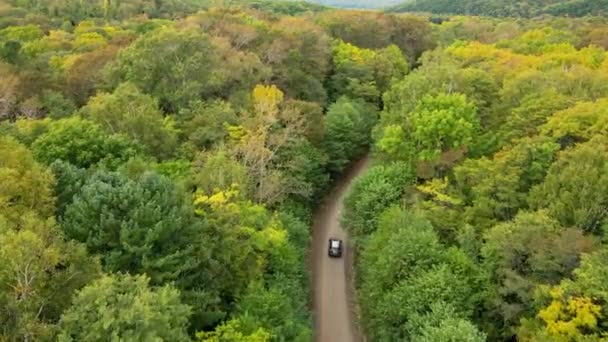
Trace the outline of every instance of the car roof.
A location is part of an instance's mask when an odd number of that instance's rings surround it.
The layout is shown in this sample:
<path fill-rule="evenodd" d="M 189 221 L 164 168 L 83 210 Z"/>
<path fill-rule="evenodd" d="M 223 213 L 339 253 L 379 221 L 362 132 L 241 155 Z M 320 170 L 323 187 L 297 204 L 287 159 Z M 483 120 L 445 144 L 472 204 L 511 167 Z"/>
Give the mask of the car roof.
<path fill-rule="evenodd" d="M 341 240 L 331 239 L 330 238 L 330 243 L 332 247 L 339 247 L 341 243 Z"/>

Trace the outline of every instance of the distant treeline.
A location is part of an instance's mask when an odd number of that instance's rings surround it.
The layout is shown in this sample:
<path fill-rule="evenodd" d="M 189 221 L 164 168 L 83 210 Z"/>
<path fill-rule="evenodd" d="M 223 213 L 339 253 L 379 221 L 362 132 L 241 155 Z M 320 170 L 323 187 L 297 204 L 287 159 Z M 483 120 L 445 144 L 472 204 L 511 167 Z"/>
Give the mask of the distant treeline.
<path fill-rule="evenodd" d="M 401 0 L 310 0 L 308 1 L 328 6 L 347 8 L 383 8 L 396 5 L 402 2 Z"/>
<path fill-rule="evenodd" d="M 532 17 L 546 14 L 550 15 L 561 16 L 579 17 L 590 15 L 600 16 L 608 13 L 608 0 L 551 0 L 545 1 L 523 0 L 409 0 L 402 4 L 391 8 L 388 12 L 430 12 L 440 14 L 460 14 L 505 17 Z"/>

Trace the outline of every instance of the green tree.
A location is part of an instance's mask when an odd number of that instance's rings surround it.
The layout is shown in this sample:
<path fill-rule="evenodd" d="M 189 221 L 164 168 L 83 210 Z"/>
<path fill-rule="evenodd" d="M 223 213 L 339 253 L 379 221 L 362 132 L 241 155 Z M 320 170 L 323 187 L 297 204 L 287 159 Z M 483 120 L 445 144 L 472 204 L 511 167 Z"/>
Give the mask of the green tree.
<path fill-rule="evenodd" d="M 259 328 L 251 333 L 243 331 L 241 320 L 234 319 L 218 326 L 214 331 L 198 333 L 196 341 L 201 342 L 221 342 L 225 341 L 242 342 L 267 342 L 271 341 L 271 334 L 262 328 Z"/>
<path fill-rule="evenodd" d="M 385 293 L 378 306 L 387 308 L 381 312 L 387 316 L 387 323 L 379 323 L 381 334 L 388 337 L 402 339 L 405 334 L 398 328 L 392 328 L 402 326 L 411 315 L 427 311 L 432 303 L 436 301 L 443 301 L 453 304 L 465 317 L 471 316 L 478 302 L 475 291 L 469 279 L 470 274 L 457 274 L 448 264 L 440 264 L 401 281 Z M 375 318 L 380 321 L 380 317 Z"/>
<path fill-rule="evenodd" d="M 563 145 L 568 146 L 578 142 L 591 140 L 594 136 L 605 134 L 608 128 L 608 124 L 604 114 L 608 107 L 608 99 L 602 99 L 595 102 L 581 102 L 570 108 L 557 112 L 549 118 L 546 124 L 541 127 L 542 133 L 555 139 Z"/>
<path fill-rule="evenodd" d="M 348 229 L 355 238 L 365 238 L 376 230 L 378 225 L 377 221 L 381 214 L 389 207 L 398 203 L 400 200 L 414 184 L 414 174 L 409 165 L 402 163 L 394 163 L 387 165 L 379 165 L 373 167 L 355 181 L 345 199 L 342 220 L 343 225 Z"/>
<path fill-rule="evenodd" d="M 34 160 L 31 152 L 25 147 L 12 138 L 0 135 L 0 221 L 4 220 L 9 224 L 19 225 L 25 214 L 36 211 L 42 218 L 51 216 L 54 206 L 54 200 L 52 192 L 54 181 L 52 174 Z"/>
<path fill-rule="evenodd" d="M 463 317 L 470 317 L 480 301 L 479 293 L 483 287 L 484 280 L 478 267 L 459 249 L 445 249 L 439 242 L 430 222 L 421 216 L 398 208 L 391 208 L 380 218 L 377 230 L 362 245 L 363 250 L 360 257 L 360 298 L 366 331 L 371 332 L 370 338 L 381 340 L 402 340 L 410 338 L 407 322 L 430 309 L 435 302 L 440 301 L 453 305 Z"/>
<path fill-rule="evenodd" d="M 512 219 L 520 209 L 527 208 L 527 199 L 528 193 L 532 187 L 542 182 L 549 168 L 553 162 L 559 146 L 549 139 L 541 138 L 523 139 L 513 146 L 508 146 L 494 155 L 491 160 L 485 157 L 478 159 L 468 159 L 454 169 L 454 174 L 458 189 L 467 207 L 463 210 L 467 221 L 480 229 L 488 228 L 500 221 L 506 221 Z"/>
<path fill-rule="evenodd" d="M 412 197 L 414 210 L 420 210 L 424 215 L 433 225 L 442 240 L 449 243 L 459 240 L 461 248 L 466 249 L 472 256 L 476 256 L 476 252 L 478 245 L 477 237 L 473 235 L 478 234 L 478 229 L 463 223 L 467 221 L 463 217 L 463 202 L 461 197 L 451 183 L 448 177 L 442 179 L 436 178 L 416 186 L 416 191 Z M 464 236 L 465 241 L 461 241 Z"/>
<path fill-rule="evenodd" d="M 521 328 L 520 333 L 529 341 L 542 338 L 558 341 L 601 341 L 607 330 L 603 320 L 608 311 L 606 306 L 608 270 L 607 266 L 608 256 L 607 249 L 603 248 L 592 253 L 583 255 L 579 269 L 574 270 L 572 279 L 566 278 L 558 285 L 539 293 L 539 302 L 544 303 L 539 307 L 536 323 Z"/>
<path fill-rule="evenodd" d="M 399 209 L 393 208 L 382 215 L 376 232 L 370 237 L 361 254 L 359 275 L 361 282 L 360 298 L 366 331 L 370 332 L 370 338 L 379 339 L 393 339 L 400 335 L 403 337 L 403 333 L 388 327 L 397 317 L 390 315 L 380 304 L 388 293 L 402 280 L 439 262 L 441 258 L 441 247 L 428 222 L 421 218 L 414 216 Z"/>
<path fill-rule="evenodd" d="M 82 187 L 85 183 L 88 175 L 85 169 L 79 168 L 67 162 L 58 159 L 49 166 L 53 172 L 56 182 L 55 180 L 54 194 L 56 198 L 56 210 L 55 212 L 57 217 L 62 217 L 66 209 L 72 202 L 75 195 L 79 193 Z"/>
<path fill-rule="evenodd" d="M 290 148 L 297 146 L 306 133 L 308 127 L 297 107 L 284 106 L 284 93 L 275 86 L 257 85 L 252 92 L 251 97 L 254 110 L 243 118 L 242 125 L 229 127 L 231 137 L 234 143 L 234 152 L 238 159 L 247 169 L 249 175 L 255 186 L 254 198 L 259 202 L 271 205 L 279 204 L 290 196 L 308 197 L 312 195 L 313 190 L 309 185 L 294 178 L 288 179 L 288 172 L 299 164 L 298 156 L 289 153 Z"/>
<path fill-rule="evenodd" d="M 550 168 L 544 182 L 533 189 L 530 195 L 530 203 L 535 208 L 547 208 L 552 216 L 556 218 L 563 226 L 575 226 L 589 232 L 600 233 L 605 230 L 608 186 L 608 156 L 606 152 L 606 144 L 603 138 L 596 138 L 587 143 L 578 145 L 574 148 L 561 152 L 558 159 Z"/>
<path fill-rule="evenodd" d="M 79 167 L 87 168 L 99 164 L 114 168 L 136 155 L 137 149 L 124 136 L 103 134 L 102 128 L 90 121 L 81 119 L 77 117 L 53 121 L 49 126 L 48 131 L 40 136 L 32 145 L 32 150 L 36 158 L 40 161 L 49 164 L 57 160 L 63 160 Z"/>
<path fill-rule="evenodd" d="M 111 272 L 128 272 L 134 274 L 148 274 L 153 285 L 174 284 L 181 292 L 184 302 L 193 307 L 193 327 L 198 329 L 216 322 L 222 315 L 218 300 L 218 291 L 227 284 L 215 279 L 216 264 L 210 250 L 213 245 L 212 234 L 205 229 L 205 223 L 194 216 L 194 210 L 185 200 L 185 195 L 167 178 L 148 171 L 131 179 L 118 173 L 99 171 L 88 178 L 66 208 L 62 218 L 61 225 L 67 236 L 85 244 L 90 252 L 100 256 L 104 270 Z"/>
<path fill-rule="evenodd" d="M 90 340 L 109 341 L 114 339 L 136 341 L 185 341 L 190 340 L 187 333 L 188 321 L 191 311 L 189 307 L 181 303 L 179 291 L 170 286 L 166 286 L 159 288 L 151 288 L 147 276 L 134 276 L 117 274 L 103 277 L 81 290 L 75 298 L 72 307 L 61 316 L 59 341 L 75 341 Z"/>
<path fill-rule="evenodd" d="M 412 342 L 432 342 L 436 341 L 457 342 L 482 342 L 486 341 L 486 337 L 474 324 L 469 321 L 461 319 L 447 319 L 441 322 L 439 326 L 435 327 L 429 327 L 422 331 L 421 335 L 412 338 Z"/>
<path fill-rule="evenodd" d="M 286 232 L 279 218 L 267 211 L 264 206 L 252 202 L 244 198 L 237 185 L 225 190 L 218 190 L 208 194 L 199 191 L 195 199 L 196 211 L 198 216 L 205 218 L 207 225 L 206 234 L 209 238 L 209 252 L 216 260 L 215 267 L 211 271 L 215 280 L 222 290 L 222 299 L 226 305 L 232 305 L 236 299 L 243 295 L 251 282 L 261 274 L 267 265 L 269 252 L 272 248 L 282 245 L 287 237 Z"/>
<path fill-rule="evenodd" d="M 319 199 L 329 183 L 329 176 L 326 171 L 327 157 L 323 152 L 316 148 L 307 139 L 301 138 L 288 144 L 282 149 L 278 153 L 277 163 L 285 176 L 286 180 L 291 186 L 300 190 L 291 195 L 291 197 L 303 202 L 312 203 L 317 199 Z"/>
<path fill-rule="evenodd" d="M 146 173 L 137 179 L 131 180 L 119 174 L 100 171 L 89 178 L 67 207 L 61 223 L 67 236 L 78 241 L 84 242 L 92 253 L 99 254 L 107 271 L 116 272 L 147 273 L 154 284 L 162 284 L 169 280 L 174 280 L 176 275 L 175 270 L 180 267 L 189 267 L 184 261 L 194 247 L 192 238 L 201 228 L 195 219 L 191 208 L 185 204 L 182 196 L 168 179 L 153 173 Z"/>
<path fill-rule="evenodd" d="M 390 160 L 397 161 L 416 162 L 416 154 L 413 142 L 408 137 L 405 130 L 401 125 L 394 124 L 383 127 L 379 137 L 377 140 L 375 145 L 378 151 L 381 152 L 384 157 Z"/>
<path fill-rule="evenodd" d="M 192 182 L 196 189 L 205 194 L 211 194 L 218 191 L 230 189 L 233 185 L 237 185 L 241 193 L 246 196 L 251 195 L 253 190 L 249 176 L 245 167 L 234 158 L 226 148 L 221 147 L 216 150 L 200 153 L 195 158 L 193 162 L 193 176 Z"/>
<path fill-rule="evenodd" d="M 110 83 L 116 85 L 127 80 L 145 92 L 160 100 L 160 105 L 165 111 L 176 112 L 190 103 L 201 98 L 228 97 L 238 91 L 248 90 L 268 73 L 256 55 L 235 50 L 226 42 L 219 39 L 213 39 L 199 31 L 193 30 L 178 30 L 166 27 L 148 33 L 142 36 L 131 45 L 120 52 L 117 59 L 108 69 Z"/>
<path fill-rule="evenodd" d="M 191 102 L 188 108 L 183 108 L 177 116 L 177 121 L 176 125 L 179 129 L 182 140 L 187 142 L 197 149 L 207 149 L 212 147 L 225 141 L 228 136 L 227 126 L 235 126 L 238 122 L 237 113 L 231 104 L 223 101 L 205 102 L 199 101 Z"/>
<path fill-rule="evenodd" d="M 262 46 L 258 49 L 261 53 L 262 60 L 271 66 L 276 84 L 285 91 L 286 95 L 291 98 L 314 102 L 324 105 L 327 99 L 327 93 L 323 86 L 324 81 L 330 66 L 331 49 L 330 38 L 322 28 L 309 20 L 301 17 L 281 17 L 271 28 L 270 34 L 265 33 L 258 24 L 258 35 L 266 38 Z M 301 5 L 309 6 L 309 4 L 291 2 L 296 6 Z"/>
<path fill-rule="evenodd" d="M 422 65 L 403 78 L 393 83 L 383 97 L 384 103 L 384 111 L 381 118 L 383 126 L 394 124 L 403 125 L 408 120 L 410 113 L 414 111 L 425 96 L 438 96 L 444 94 L 466 94 L 467 101 L 476 106 L 479 119 L 482 128 L 496 126 L 497 122 L 502 124 L 505 114 L 495 112 L 492 108 L 499 97 L 500 88 L 493 74 L 476 66 L 463 67 L 455 61 L 453 56 L 451 56 L 444 51 L 439 51 L 427 52 L 421 59 Z"/>
<path fill-rule="evenodd" d="M 53 219 L 42 219 L 33 212 L 22 213 L 21 223 L 17 225 L 0 219 L 0 307 L 0 340 L 15 341 L 52 340 L 61 313 L 68 308 L 74 293 L 99 275 L 100 269 L 98 261 L 88 256 L 85 247 L 72 241 L 65 242 Z"/>
<path fill-rule="evenodd" d="M 268 331 L 278 340 L 286 340 L 300 342 L 310 341 L 312 337 L 312 332 L 310 329 L 310 322 L 304 317 L 300 316 L 302 310 L 297 306 L 303 304 L 296 301 L 292 291 L 302 290 L 300 289 L 288 286 L 289 279 L 283 276 L 283 279 L 279 279 L 276 285 L 272 284 L 268 286 L 264 286 L 256 282 L 252 284 L 239 302 L 238 309 L 242 316 L 243 321 L 251 320 L 250 326 L 255 327 L 261 327 Z"/>
<path fill-rule="evenodd" d="M 376 51 L 376 55 L 373 62 L 374 77 L 377 86 L 381 94 L 387 91 L 394 80 L 399 80 L 405 77 L 405 76 L 409 71 L 410 67 L 410 63 L 404 55 L 404 52 L 395 45 L 392 45 Z"/>
<path fill-rule="evenodd" d="M 326 117 L 326 138 L 324 144 L 325 150 L 328 156 L 328 166 L 329 170 L 335 173 L 340 173 L 349 162 L 363 154 L 371 139 L 371 129 L 376 119 L 376 114 L 374 110 L 359 102 L 350 99 L 346 97 L 343 97 L 329 107 Z"/>
<path fill-rule="evenodd" d="M 429 12 L 439 14 L 455 14 L 483 16 L 512 17 L 522 17 L 527 18 L 545 14 L 575 16 L 598 15 L 605 13 L 605 7 L 606 3 L 601 0 L 597 1 L 583 0 L 572 3 L 566 3 L 556 0 L 551 0 L 542 2 L 526 1 L 491 1 L 469 0 L 455 1 L 439 0 L 420 0 L 413 2 L 406 2 L 391 9 L 392 12 Z"/>
<path fill-rule="evenodd" d="M 151 97 L 142 93 L 132 83 L 124 83 L 119 85 L 112 94 L 101 93 L 90 99 L 88 104 L 80 110 L 83 116 L 95 122 L 109 134 L 121 133 L 143 146 L 147 153 L 162 158 L 170 157 L 176 148 L 177 142 L 177 133 L 169 116 L 165 118 L 159 110 L 156 101 Z"/>
<path fill-rule="evenodd" d="M 539 92 L 535 92 L 525 95 L 518 106 L 512 109 L 511 112 L 503 125 L 500 129 L 504 144 L 514 139 L 532 135 L 538 133 L 539 129 L 555 112 L 562 110 L 571 105 L 571 98 L 565 95 L 561 94 L 553 88 L 548 88 Z"/>
<path fill-rule="evenodd" d="M 545 212 L 521 212 L 513 221 L 497 225 L 484 234 L 484 244 L 481 250 L 485 265 L 492 276 L 497 288 L 489 295 L 486 305 L 492 321 L 504 322 L 506 329 L 515 327 L 522 317 L 531 317 L 534 313 L 534 293 L 537 287 L 543 285 L 556 285 L 563 279 L 569 277 L 572 271 L 578 267 L 581 254 L 593 251 L 598 243 L 593 237 L 585 236 L 580 229 L 562 227 Z M 505 337 L 515 332 L 506 330 Z"/>
<path fill-rule="evenodd" d="M 333 64 L 335 69 L 331 79 L 330 100 L 333 102 L 337 101 L 341 96 L 347 96 L 354 99 L 362 99 L 370 102 L 375 103 L 380 94 L 375 84 L 371 62 L 375 56 L 374 51 L 369 49 L 362 49 L 350 43 L 339 42 L 334 48 Z"/>
<path fill-rule="evenodd" d="M 394 45 L 378 50 L 363 49 L 351 44 L 339 41 L 335 44 L 333 60 L 334 68 L 330 82 L 330 100 L 336 101 L 342 96 L 364 100 L 379 107 L 381 94 L 387 90 L 393 79 L 401 79 L 409 70 L 409 63 L 399 48 Z"/>
<path fill-rule="evenodd" d="M 54 119 L 58 119 L 66 117 L 72 114 L 76 110 L 76 106 L 71 100 L 64 97 L 61 93 L 47 90 L 43 92 L 41 100 L 42 104 L 42 109 L 46 112 L 48 116 Z"/>
<path fill-rule="evenodd" d="M 449 150 L 470 148 L 475 141 L 480 126 L 476 107 L 467 101 L 465 95 L 439 95 L 435 97 L 428 96 L 423 98 L 417 107 L 409 116 L 411 126 L 412 138 L 422 160 L 432 160 L 437 158 L 441 153 Z"/>
<path fill-rule="evenodd" d="M 452 305 L 439 301 L 430 305 L 430 309 L 428 313 L 413 315 L 407 323 L 407 329 L 412 341 L 422 341 L 426 342 L 437 341 L 454 341 L 481 342 L 485 341 L 485 334 L 481 333 L 476 326 L 469 321 L 463 318 Z"/>

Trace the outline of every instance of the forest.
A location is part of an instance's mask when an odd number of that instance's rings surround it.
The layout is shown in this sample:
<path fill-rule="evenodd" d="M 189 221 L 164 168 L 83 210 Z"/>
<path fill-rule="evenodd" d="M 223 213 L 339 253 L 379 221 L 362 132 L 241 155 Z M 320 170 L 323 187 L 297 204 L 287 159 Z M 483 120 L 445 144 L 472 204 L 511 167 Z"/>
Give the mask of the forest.
<path fill-rule="evenodd" d="M 388 12 L 428 12 L 436 14 L 453 14 L 483 16 L 506 17 L 519 17 L 530 18 L 543 15 L 577 17 L 590 16 L 599 16 L 608 15 L 608 0 L 544 0 L 540 1 L 536 0 L 407 0 L 390 8 Z"/>
<path fill-rule="evenodd" d="M 390 6 L 394 6 L 400 4 L 403 0 L 308 0 L 311 2 L 317 3 L 328 6 L 346 8 L 361 8 L 365 9 L 370 8 L 386 8 Z"/>
<path fill-rule="evenodd" d="M 608 334 L 608 77 L 608 19 L 600 17 L 516 19 L 455 16 L 434 24 L 427 16 L 333 9 L 305 2 L 160 0 L 0 0 L 0 341 L 182 341 L 216 342 L 312 341 L 314 334 L 308 255 L 313 213 L 333 184 L 352 162 L 370 153 L 373 166 L 355 182 L 346 199 L 342 222 L 356 242 L 355 282 L 362 327 L 369 341 L 603 341 Z"/>

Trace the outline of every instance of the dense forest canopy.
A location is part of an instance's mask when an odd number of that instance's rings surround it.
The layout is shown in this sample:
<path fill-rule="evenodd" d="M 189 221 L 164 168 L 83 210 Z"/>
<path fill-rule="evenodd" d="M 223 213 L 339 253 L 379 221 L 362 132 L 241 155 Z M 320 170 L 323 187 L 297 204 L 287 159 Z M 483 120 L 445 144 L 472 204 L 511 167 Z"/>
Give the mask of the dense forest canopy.
<path fill-rule="evenodd" d="M 608 0 L 546 0 L 542 1 L 526 0 L 408 0 L 389 9 L 390 12 L 429 12 L 437 14 L 455 14 L 485 16 L 508 17 L 533 17 L 543 15 L 547 15 L 577 17 L 590 15 L 599 16 L 608 14 Z"/>
<path fill-rule="evenodd" d="M 328 6 L 347 8 L 384 8 L 395 5 L 399 4 L 402 0 L 307 0 L 310 2 L 322 4 Z"/>
<path fill-rule="evenodd" d="M 373 134 L 373 151 L 377 164 L 356 182 L 347 200 L 343 221 L 355 237 L 359 249 L 357 286 L 365 330 L 372 341 L 602 341 L 606 333 L 606 258 L 607 200 L 603 186 L 608 160 L 603 122 L 608 115 L 608 62 L 605 20 L 553 19 L 532 22 L 459 17 L 443 23 L 435 30 L 441 47 L 423 54 L 418 68 L 392 84 L 383 97 L 383 108 Z"/>
<path fill-rule="evenodd" d="M 435 25 L 425 17 L 369 11 L 338 10 L 301 2 L 243 1 L 119 0 L 0 0 L 0 341 L 98 341 L 116 337 L 128 341 L 310 341 L 313 336 L 307 256 L 312 213 L 334 181 L 353 161 L 370 152 L 374 164 L 354 185 L 345 202 L 342 221 L 357 243 L 356 284 L 363 326 L 370 341 L 601 341 L 608 332 L 608 216 L 608 21 L 604 18 L 542 18 L 538 20 L 454 17 Z"/>

